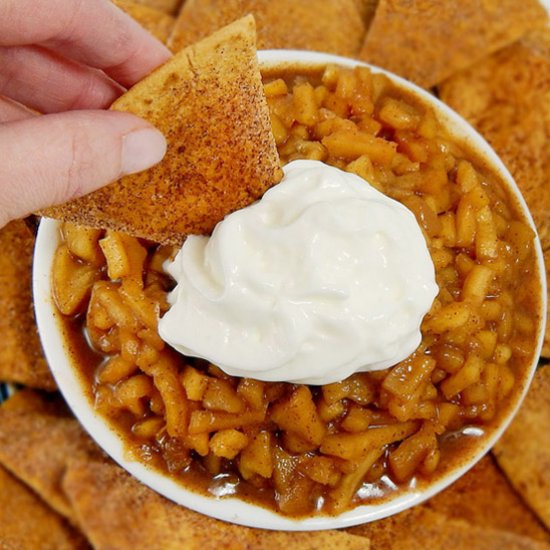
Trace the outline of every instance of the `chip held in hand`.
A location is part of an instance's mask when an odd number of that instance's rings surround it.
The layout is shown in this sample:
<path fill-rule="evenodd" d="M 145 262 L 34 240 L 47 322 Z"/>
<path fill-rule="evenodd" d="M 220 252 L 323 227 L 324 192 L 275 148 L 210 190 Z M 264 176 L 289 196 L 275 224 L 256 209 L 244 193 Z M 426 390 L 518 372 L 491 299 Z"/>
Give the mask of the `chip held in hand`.
<path fill-rule="evenodd" d="M 207 234 L 228 213 L 252 203 L 282 177 L 256 54 L 255 24 L 252 16 L 248 16 L 222 29 L 208 38 L 183 50 L 116 101 L 111 109 L 133 113 L 151 122 L 167 137 L 168 149 L 164 160 L 145 172 L 125 177 L 101 189 L 65 204 L 43 210 L 42 215 L 98 228 L 112 229 L 164 244 L 181 244 L 186 234 Z"/>

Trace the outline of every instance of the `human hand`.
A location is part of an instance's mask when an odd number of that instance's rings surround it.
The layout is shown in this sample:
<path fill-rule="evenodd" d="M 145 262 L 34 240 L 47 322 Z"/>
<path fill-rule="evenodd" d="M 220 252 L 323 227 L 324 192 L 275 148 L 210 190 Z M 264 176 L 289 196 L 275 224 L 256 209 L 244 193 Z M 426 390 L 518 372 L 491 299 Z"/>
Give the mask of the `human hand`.
<path fill-rule="evenodd" d="M 0 227 L 13 219 L 22 217 L 40 208 L 61 203 L 94 190 L 124 175 L 144 170 L 162 159 L 166 148 L 165 138 L 147 122 L 130 114 L 103 110 L 128 88 L 169 58 L 171 53 L 166 48 L 108 0 L 1 0 L 0 5 Z M 45 114 L 40 116 L 20 104 Z"/>

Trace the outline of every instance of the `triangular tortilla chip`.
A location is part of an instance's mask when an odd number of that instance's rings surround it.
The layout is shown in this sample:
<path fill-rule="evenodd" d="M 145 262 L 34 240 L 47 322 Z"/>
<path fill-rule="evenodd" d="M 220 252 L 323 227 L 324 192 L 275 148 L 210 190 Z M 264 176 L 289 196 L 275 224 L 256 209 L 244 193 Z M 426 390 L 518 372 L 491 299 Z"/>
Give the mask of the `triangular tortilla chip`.
<path fill-rule="evenodd" d="M 12 222 L 0 230 L 0 313 L 0 381 L 18 382 L 33 387 L 51 391 L 56 389 L 56 385 L 43 355 L 35 323 L 31 285 L 31 269 L 34 244 L 34 236 L 23 220 Z"/>
<path fill-rule="evenodd" d="M 550 543 L 550 535 L 542 526 L 536 517 L 512 487 L 506 477 L 497 465 L 493 456 L 487 455 L 478 464 L 448 488 L 421 505 L 453 519 L 461 519 L 479 527 L 485 527 L 509 532 L 544 542 Z"/>
<path fill-rule="evenodd" d="M 466 521 L 449 518 L 443 514 L 421 506 L 415 507 L 385 519 L 352 528 L 346 531 L 369 537 L 373 548 L 377 549 L 406 550 L 425 548 L 432 550 L 486 550 L 490 549 L 523 550 L 541 550 L 545 547 L 540 542 L 504 531 L 472 525 Z"/>
<path fill-rule="evenodd" d="M 113 0 L 113 3 L 123 10 L 135 20 L 144 28 L 159 40 L 164 43 L 168 40 L 175 22 L 174 17 L 161 10 L 129 0 Z"/>
<path fill-rule="evenodd" d="M 355 0 L 362 18 L 366 25 L 367 30 L 369 28 L 376 11 L 379 1 L 380 0 Z"/>
<path fill-rule="evenodd" d="M 134 113 L 150 121 L 167 136 L 168 151 L 163 161 L 148 171 L 124 178 L 84 197 L 45 211 L 45 215 L 75 222 L 84 225 L 113 229 L 166 244 L 180 244 L 186 234 L 209 233 L 226 214 L 249 204 L 257 199 L 282 176 L 255 50 L 254 19 L 249 15 L 199 43 L 184 50 L 133 88 L 113 104 L 114 109 Z"/>
<path fill-rule="evenodd" d="M 44 414 L 63 417 L 71 417 L 70 411 L 64 401 L 58 393 L 41 393 L 28 388 L 24 388 L 17 391 L 6 401 L 0 405 L 0 411 L 10 411 L 19 413 L 24 412 L 28 412 Z"/>
<path fill-rule="evenodd" d="M 407 533 L 414 518 L 427 521 L 434 516 L 437 523 L 442 523 L 443 516 L 452 521 L 459 520 L 459 524 L 454 524 L 450 531 L 462 532 L 464 523 L 470 524 L 474 528 L 486 528 L 496 531 L 500 531 L 542 542 L 550 543 L 550 536 L 530 510 L 511 487 L 491 456 L 486 456 L 477 465 L 448 488 L 414 509 L 405 511 L 395 516 L 372 523 L 350 528 L 349 532 L 370 537 L 374 548 L 385 548 L 392 536 L 397 540 L 407 541 Z"/>
<path fill-rule="evenodd" d="M 428 88 L 437 84 L 458 71 L 464 69 L 497 50 L 512 43 L 534 28 L 545 26 L 547 19 L 546 11 L 537 0 L 485 0 L 481 2 L 476 0 L 447 1 L 439 0 L 381 0 L 359 58 L 394 72 Z"/>
<path fill-rule="evenodd" d="M 473 125 L 489 142 L 510 170 L 528 204 L 536 224 L 543 249 L 548 256 L 550 248 L 550 153 L 549 145 L 550 141 L 550 28 L 531 33 L 518 42 L 445 81 L 439 88 L 440 97 Z M 542 355 L 550 358 L 550 323 L 547 323 L 547 333 Z"/>
<path fill-rule="evenodd" d="M 547 359 L 550 358 L 550 308 L 547 312 L 546 327 L 544 340 L 543 345 L 541 352 L 541 356 Z M 546 271 L 546 275 L 547 281 L 550 281 L 550 249 L 547 249 L 544 253 L 544 260 Z M 547 300 L 550 296 L 550 288 L 547 288 Z"/>
<path fill-rule="evenodd" d="M 61 488 L 61 481 L 70 460 L 102 460 L 103 454 L 82 429 L 76 419 L 62 417 L 41 412 L 8 410 L 0 406 L 0 463 L 16 477 L 32 488 L 46 502 L 56 511 L 76 524 L 73 511 Z"/>
<path fill-rule="evenodd" d="M 524 402 L 517 415 L 508 429 L 494 447 L 494 455 L 511 482 L 527 503 L 550 530 L 550 438 L 549 434 L 550 418 L 550 367 L 544 365 L 536 373 L 531 387 Z"/>
<path fill-rule="evenodd" d="M 277 550 L 288 548 L 295 550 L 334 548 L 340 550 L 369 550 L 369 539 L 336 531 L 304 532 L 280 532 L 248 528 L 227 523 L 207 517 L 170 502 L 140 483 L 113 463 L 82 463 L 71 465 L 65 477 L 63 486 L 71 501 L 83 530 L 96 549 L 139 550 L 157 548 L 165 550 L 187 550 L 250 549 Z"/>
<path fill-rule="evenodd" d="M 182 48 L 204 37 L 231 22 L 249 13 L 253 14 L 256 20 L 258 36 L 258 49 L 299 49 L 320 51 L 352 57 L 356 57 L 361 47 L 365 33 L 365 26 L 358 9 L 357 0 L 218 0 L 187 0 L 181 11 L 168 44 L 173 51 L 178 51 Z"/>
<path fill-rule="evenodd" d="M 81 550 L 88 549 L 89 546 L 83 537 L 75 530 L 66 524 L 63 518 L 46 506 L 35 494 L 0 467 L 0 548 L 7 550 L 47 550 Z"/>
<path fill-rule="evenodd" d="M 177 13 L 182 3 L 182 0 L 135 0 L 137 3 L 159 10 L 169 14 L 173 15 Z"/>

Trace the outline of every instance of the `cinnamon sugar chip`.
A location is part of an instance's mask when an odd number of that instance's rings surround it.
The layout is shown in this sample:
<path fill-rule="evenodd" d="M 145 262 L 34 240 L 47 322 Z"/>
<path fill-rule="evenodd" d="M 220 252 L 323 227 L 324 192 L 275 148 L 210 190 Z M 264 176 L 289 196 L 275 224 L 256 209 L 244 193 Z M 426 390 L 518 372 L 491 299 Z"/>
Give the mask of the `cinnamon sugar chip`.
<path fill-rule="evenodd" d="M 480 528 L 515 536 L 524 537 L 542 543 L 550 543 L 550 535 L 514 490 L 505 476 L 497 466 L 493 457 L 489 455 L 485 457 L 471 470 L 446 489 L 421 505 L 388 518 L 351 528 L 348 532 L 370 537 L 374 548 L 382 548 L 391 547 L 392 536 L 404 545 L 407 538 L 407 532 L 415 518 L 427 520 L 433 516 L 438 523 L 443 523 L 443 517 L 454 523 L 450 531 L 456 530 L 460 533 L 464 524 L 470 524 L 475 531 Z M 407 546 L 395 546 L 401 548 Z"/>
<path fill-rule="evenodd" d="M 369 27 L 374 17 L 379 1 L 380 0 L 355 0 L 362 18 L 365 23 L 367 28 Z"/>
<path fill-rule="evenodd" d="M 8 550 L 84 550 L 90 548 L 83 537 L 74 529 L 67 524 L 64 519 L 53 511 L 44 503 L 32 491 L 9 474 L 4 468 L 0 467 L 0 548 Z"/>
<path fill-rule="evenodd" d="M 443 514 L 450 518 L 464 520 L 476 526 L 505 531 L 543 542 L 550 543 L 550 533 L 546 531 L 537 518 L 513 488 L 505 475 L 498 466 L 493 456 L 487 455 L 475 466 L 446 489 L 421 505 Z"/>
<path fill-rule="evenodd" d="M 0 407 L 0 464 L 35 491 L 53 509 L 76 525 L 76 520 L 71 506 L 61 488 L 61 481 L 70 460 L 102 460 L 103 454 L 82 429 L 76 419 L 62 416 L 56 411 L 54 415 L 44 411 L 46 406 L 33 403 L 29 406 L 20 403 L 15 406 Z"/>
<path fill-rule="evenodd" d="M 541 356 L 546 359 L 550 358 L 550 310 L 547 312 L 546 327 L 543 345 L 541 351 Z M 547 282 L 550 280 L 550 249 L 546 249 L 543 254 L 545 266 Z M 550 294 L 550 290 L 547 290 L 547 298 Z"/>
<path fill-rule="evenodd" d="M 495 549 L 518 550 L 541 550 L 547 546 L 542 543 L 532 539 L 505 531 L 482 526 L 473 525 L 466 521 L 459 519 L 452 519 L 443 514 L 425 507 L 415 507 L 388 518 L 349 529 L 348 531 L 370 537 L 373 548 L 397 550 L 406 550 L 418 548 L 425 548 L 447 550 L 482 550 Z"/>
<path fill-rule="evenodd" d="M 167 154 L 160 164 L 142 173 L 126 177 L 86 196 L 44 211 L 44 215 L 94 227 L 111 229 L 165 244 L 181 244 L 185 235 L 209 233 L 226 214 L 250 204 L 281 179 L 282 175 L 255 50 L 254 18 L 248 16 L 228 26 L 201 42 L 182 51 L 116 101 L 112 109 L 130 112 L 148 120 L 165 134 L 168 144 Z"/>
<path fill-rule="evenodd" d="M 340 550 L 369 550 L 369 539 L 336 531 L 302 532 L 287 532 L 256 529 L 235 525 L 207 517 L 170 502 L 140 483 L 114 464 L 80 463 L 70 467 L 65 477 L 63 486 L 76 512 L 79 523 L 93 545 L 96 549 L 138 550 L 156 548 L 167 550 L 193 550 L 246 549 L 279 550 L 285 548 L 311 550 L 334 548 Z"/>
<path fill-rule="evenodd" d="M 135 0 L 136 3 L 159 10 L 172 15 L 177 14 L 181 5 L 182 5 L 182 0 Z"/>
<path fill-rule="evenodd" d="M 170 35 L 175 22 L 175 18 L 167 13 L 156 8 L 141 4 L 131 0 L 113 0 L 113 3 L 128 14 L 144 28 L 159 40 L 165 44 Z"/>
<path fill-rule="evenodd" d="M 546 11 L 537 0 L 527 0 L 520 2 L 516 0 L 468 0 L 454 1 L 432 0 L 381 0 L 378 7 L 360 56 L 364 60 L 392 71 L 427 88 L 436 85 L 459 70 L 464 69 L 488 55 L 512 43 L 534 28 L 545 26 L 547 19 Z"/>
<path fill-rule="evenodd" d="M 34 236 L 23 220 L 16 220 L 0 230 L 0 276 L 0 381 L 16 382 L 36 388 L 52 391 L 57 388 L 42 352 L 34 317 L 31 282 L 31 270 L 34 245 Z"/>
<path fill-rule="evenodd" d="M 319 51 L 347 56 L 356 57 L 361 47 L 365 32 L 365 25 L 357 5 L 357 0 L 325 0 L 314 2 L 309 0 L 187 0 L 182 9 L 168 45 L 173 51 L 177 51 L 240 17 L 249 13 L 253 14 L 257 22 L 258 38 L 258 49 L 299 49 Z"/>
<path fill-rule="evenodd" d="M 455 75 L 443 83 L 439 89 L 441 99 L 474 125 L 488 141 L 509 169 L 517 183 L 530 209 L 537 227 L 545 256 L 550 256 L 550 160 L 548 145 L 550 141 L 550 29 L 543 29 L 529 34 L 520 41 L 478 63 L 469 69 Z M 550 358 L 550 323 L 547 323 L 547 331 L 542 355 Z M 550 267 L 547 261 L 547 272 Z"/>
<path fill-rule="evenodd" d="M 519 493 L 550 530 L 550 455 L 548 449 L 550 418 L 550 367 L 544 365 L 536 372 L 532 385 L 522 406 L 513 422 L 495 446 L 494 453 L 499 464 Z"/>
<path fill-rule="evenodd" d="M 70 417 L 70 411 L 59 393 L 45 393 L 36 391 L 29 388 L 22 388 L 16 392 L 0 405 L 0 418 L 4 411 L 10 411 L 16 413 L 27 413 L 43 414 L 51 416 Z"/>

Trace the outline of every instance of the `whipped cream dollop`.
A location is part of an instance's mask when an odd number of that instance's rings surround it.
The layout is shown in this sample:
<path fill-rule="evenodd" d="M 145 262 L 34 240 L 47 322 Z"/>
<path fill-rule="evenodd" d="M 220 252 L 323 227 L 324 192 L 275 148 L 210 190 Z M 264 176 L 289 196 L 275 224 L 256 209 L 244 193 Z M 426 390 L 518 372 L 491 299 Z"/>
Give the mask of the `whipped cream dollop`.
<path fill-rule="evenodd" d="M 171 307 L 160 321 L 159 332 L 164 341 L 183 354 L 207 359 L 231 375 L 262 380 L 314 384 L 323 384 L 339 381 L 358 371 L 370 371 L 388 368 L 409 356 L 421 342 L 420 324 L 438 292 L 433 264 L 420 228 L 414 216 L 406 207 L 382 194 L 360 177 L 316 161 L 294 161 L 285 166 L 283 181 L 265 193 L 261 200 L 228 216 L 217 225 L 211 236 L 190 236 L 166 269 L 178 284 L 168 297 Z"/>

